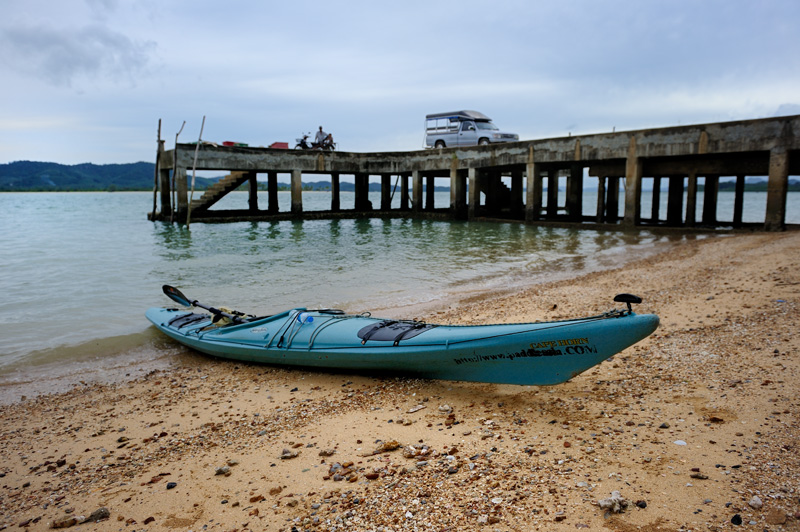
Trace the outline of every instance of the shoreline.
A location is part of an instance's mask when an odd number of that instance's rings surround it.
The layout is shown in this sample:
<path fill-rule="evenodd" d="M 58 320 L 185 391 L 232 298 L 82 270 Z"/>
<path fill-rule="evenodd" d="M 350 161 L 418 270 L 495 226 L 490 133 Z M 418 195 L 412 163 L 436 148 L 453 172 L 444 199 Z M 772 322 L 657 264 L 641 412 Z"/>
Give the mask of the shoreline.
<path fill-rule="evenodd" d="M 53 522 L 107 508 L 111 517 L 92 526 L 92 530 L 189 529 L 226 530 L 413 530 L 565 530 L 606 528 L 623 531 L 736 530 L 737 515 L 743 526 L 800 531 L 798 428 L 800 373 L 796 326 L 800 309 L 800 232 L 694 240 L 614 269 L 529 287 L 507 295 L 463 301 L 426 314 L 431 322 L 463 323 L 552 320 L 607 311 L 615 293 L 631 292 L 645 298 L 635 311 L 660 315 L 661 325 L 654 335 L 565 384 L 546 388 L 366 376 L 258 366 L 200 357 L 123 382 L 106 385 L 93 384 L 0 407 L 0 469 L 4 486 L 0 494 L 0 527 L 46 530 Z M 615 491 L 634 505 L 617 515 L 595 505 Z"/>

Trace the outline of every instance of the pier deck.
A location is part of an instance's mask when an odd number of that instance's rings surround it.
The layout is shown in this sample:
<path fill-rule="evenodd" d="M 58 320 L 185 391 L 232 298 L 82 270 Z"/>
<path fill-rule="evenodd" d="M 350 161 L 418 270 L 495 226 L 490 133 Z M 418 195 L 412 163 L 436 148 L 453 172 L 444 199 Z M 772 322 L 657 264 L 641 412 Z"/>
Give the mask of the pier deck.
<path fill-rule="evenodd" d="M 195 144 L 180 144 L 165 152 L 162 142 L 157 153 L 161 210 L 150 214 L 150 219 L 186 222 L 248 220 L 317 216 L 417 216 L 432 212 L 456 219 L 473 219 L 486 216 L 522 220 L 530 223 L 557 222 L 683 227 L 732 225 L 715 219 L 720 178 L 734 176 L 736 197 L 732 226 L 743 227 L 742 210 L 746 177 L 763 176 L 767 181 L 765 219 L 754 228 L 772 231 L 785 229 L 789 175 L 800 175 L 800 115 L 783 117 L 534 140 L 483 146 L 374 153 L 330 152 L 219 146 L 201 143 L 195 164 Z M 331 211 L 307 213 L 302 210 L 302 175 L 331 175 Z M 189 205 L 187 175 L 193 171 L 225 171 L 231 174 Z M 225 194 L 249 182 L 250 201 L 246 211 L 216 211 L 209 208 Z M 339 180 L 342 175 L 355 176 L 355 209 L 344 212 L 339 206 Z M 595 216 L 583 216 L 584 179 L 586 175 L 597 178 L 598 190 Z M 291 175 L 291 211 L 279 213 L 277 199 L 277 174 Z M 433 182 L 437 177 L 450 180 L 450 205 L 433 206 Z M 381 206 L 373 206 L 368 198 L 369 176 L 381 176 Z M 257 174 L 267 174 L 268 209 L 259 209 Z M 400 181 L 401 208 L 391 209 L 392 181 Z M 662 179 L 668 182 L 666 217 L 659 212 Z M 646 193 L 652 194 L 651 213 L 641 213 L 642 199 Z M 703 188 L 702 216 L 697 220 L 698 186 Z M 558 189 L 566 189 L 565 199 L 560 204 Z M 619 204 L 620 186 L 624 187 L 624 205 Z M 652 180 L 652 188 L 643 189 L 643 182 Z"/>

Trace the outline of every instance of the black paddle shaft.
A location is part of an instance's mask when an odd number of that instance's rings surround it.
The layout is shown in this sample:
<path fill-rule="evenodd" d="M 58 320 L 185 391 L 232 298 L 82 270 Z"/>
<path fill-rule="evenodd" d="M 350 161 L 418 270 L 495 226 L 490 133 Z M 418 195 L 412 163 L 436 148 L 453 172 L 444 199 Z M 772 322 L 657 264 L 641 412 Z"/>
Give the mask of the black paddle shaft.
<path fill-rule="evenodd" d="M 233 314 L 227 313 L 213 307 L 205 305 L 196 300 L 192 300 L 188 298 L 178 289 L 169 285 L 163 285 L 162 289 L 165 295 L 174 301 L 184 306 L 192 307 L 193 306 L 207 310 L 216 316 L 229 318 L 234 323 L 245 323 L 246 321 L 239 317 Z"/>

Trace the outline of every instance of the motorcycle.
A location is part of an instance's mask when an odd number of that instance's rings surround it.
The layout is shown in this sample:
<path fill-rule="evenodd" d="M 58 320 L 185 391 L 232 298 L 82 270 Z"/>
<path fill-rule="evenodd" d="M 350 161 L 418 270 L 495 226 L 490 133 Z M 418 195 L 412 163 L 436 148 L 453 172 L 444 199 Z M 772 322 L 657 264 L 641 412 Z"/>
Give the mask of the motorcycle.
<path fill-rule="evenodd" d="M 308 134 L 303 134 L 302 138 L 297 138 L 296 141 L 297 143 L 294 149 L 311 150 L 334 151 L 337 145 L 327 138 L 323 142 L 319 143 L 315 142 L 309 142 L 308 140 L 310 133 Z"/>

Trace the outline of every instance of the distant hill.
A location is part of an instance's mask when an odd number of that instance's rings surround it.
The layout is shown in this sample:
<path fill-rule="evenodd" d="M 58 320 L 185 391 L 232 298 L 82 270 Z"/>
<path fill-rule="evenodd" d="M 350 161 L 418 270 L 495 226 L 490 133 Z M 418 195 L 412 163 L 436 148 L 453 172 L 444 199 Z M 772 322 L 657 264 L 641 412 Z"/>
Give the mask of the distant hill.
<path fill-rule="evenodd" d="M 67 165 L 49 162 L 19 161 L 0 165 L 0 192 L 61 191 L 149 191 L 153 189 L 155 164 L 146 162 L 119 164 L 97 165 L 90 163 Z M 303 190 L 331 190 L 331 181 L 318 181 L 316 182 L 303 182 Z M 204 190 L 220 179 L 221 176 L 212 178 L 196 178 L 195 190 Z M 355 191 L 354 183 L 342 181 L 340 185 L 340 191 Z M 380 183 L 369 183 L 369 190 L 380 190 Z M 277 187 L 281 190 L 288 190 L 290 185 L 280 182 Z M 259 181 L 259 189 L 266 190 L 268 184 L 264 181 Z M 449 190 L 449 188 L 436 186 L 435 190 Z"/>
<path fill-rule="evenodd" d="M 65 165 L 47 162 L 19 161 L 0 165 L 0 191 L 75 191 L 152 190 L 153 186 L 154 164 L 144 162 L 125 164 L 96 165 L 89 163 L 74 165 Z"/>
<path fill-rule="evenodd" d="M 100 165 L 89 163 L 74 165 L 65 165 L 49 162 L 19 161 L 0 165 L 0 192 L 29 191 L 148 191 L 153 189 L 154 164 L 146 162 Z M 330 181 L 305 181 L 302 190 L 330 190 L 331 185 Z M 744 187 L 748 191 L 767 191 L 767 180 L 752 180 Z M 196 190 L 204 190 L 222 177 L 211 178 L 196 177 Z M 735 187 L 734 181 L 722 181 L 719 186 L 720 191 L 733 191 Z M 340 185 L 340 191 L 354 191 L 354 183 L 342 181 Z M 800 181 L 790 178 L 789 191 L 800 191 Z M 379 191 L 381 187 L 380 183 L 370 182 L 369 187 L 371 191 Z M 436 186 L 435 191 L 449 191 L 449 186 Z M 289 184 L 279 183 L 279 190 L 289 190 Z M 265 190 L 267 186 L 266 181 L 259 181 L 259 189 Z M 703 185 L 699 185 L 698 189 L 703 191 Z"/>

